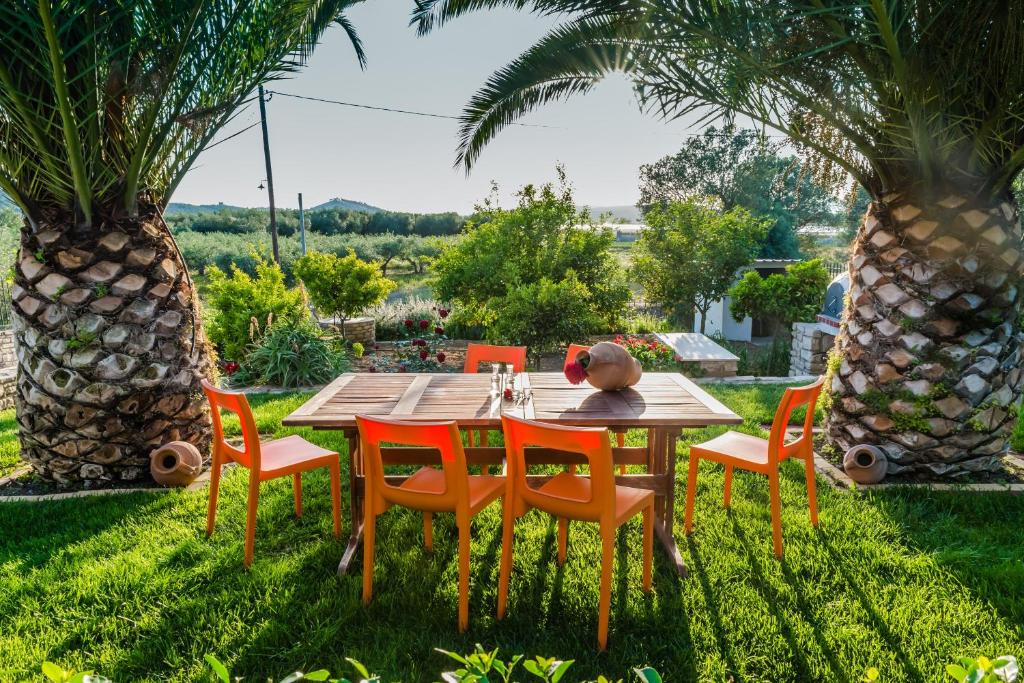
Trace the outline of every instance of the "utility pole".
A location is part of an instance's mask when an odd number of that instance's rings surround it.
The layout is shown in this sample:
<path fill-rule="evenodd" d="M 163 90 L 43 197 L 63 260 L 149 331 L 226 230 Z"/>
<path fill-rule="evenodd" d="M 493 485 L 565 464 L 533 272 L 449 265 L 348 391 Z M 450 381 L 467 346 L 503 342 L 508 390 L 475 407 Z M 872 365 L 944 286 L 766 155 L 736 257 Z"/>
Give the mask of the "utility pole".
<path fill-rule="evenodd" d="M 298 202 L 300 222 L 300 229 L 301 251 L 302 255 L 306 256 L 306 245 L 305 222 L 303 203 L 303 196 L 301 192 L 298 195 Z"/>
<path fill-rule="evenodd" d="M 274 195 L 274 189 L 269 142 L 264 89 L 262 83 L 258 88 L 259 101 L 265 161 L 269 202 L 270 222 L 270 227 L 272 242 L 272 251 L 274 263 L 280 264 L 280 259 Z"/>

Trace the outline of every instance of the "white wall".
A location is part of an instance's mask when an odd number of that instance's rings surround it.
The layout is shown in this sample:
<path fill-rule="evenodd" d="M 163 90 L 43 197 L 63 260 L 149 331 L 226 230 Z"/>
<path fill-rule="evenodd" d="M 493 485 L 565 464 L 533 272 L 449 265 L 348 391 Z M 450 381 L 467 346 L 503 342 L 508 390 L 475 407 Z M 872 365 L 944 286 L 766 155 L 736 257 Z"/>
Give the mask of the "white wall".
<path fill-rule="evenodd" d="M 708 319 L 704 334 L 709 336 L 720 335 L 731 341 L 740 341 L 749 342 L 751 339 L 752 321 L 750 317 L 746 317 L 742 322 L 737 323 L 729 311 L 731 304 L 731 298 L 727 296 L 723 299 L 713 302 L 708 312 Z M 701 315 L 698 311 L 695 315 L 695 330 L 700 331 Z"/>

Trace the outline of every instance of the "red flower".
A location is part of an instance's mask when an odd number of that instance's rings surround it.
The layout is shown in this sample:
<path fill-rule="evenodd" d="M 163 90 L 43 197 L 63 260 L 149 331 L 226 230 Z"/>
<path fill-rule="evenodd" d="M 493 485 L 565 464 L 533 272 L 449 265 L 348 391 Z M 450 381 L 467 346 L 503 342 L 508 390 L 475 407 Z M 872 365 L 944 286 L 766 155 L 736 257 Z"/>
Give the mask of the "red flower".
<path fill-rule="evenodd" d="M 239 367 L 240 367 L 238 363 L 233 361 L 224 362 L 223 369 L 227 375 L 231 375 L 238 371 Z"/>
<path fill-rule="evenodd" d="M 429 352 L 425 349 L 421 351 L 419 355 L 420 359 L 425 361 L 429 356 Z"/>
<path fill-rule="evenodd" d="M 372 373 L 376 373 L 377 372 L 377 368 L 375 366 L 371 366 L 368 368 L 368 372 Z"/>
<path fill-rule="evenodd" d="M 412 327 L 414 323 L 411 319 L 406 319 L 404 322 L 405 327 L 410 328 Z"/>
<path fill-rule="evenodd" d="M 439 315 L 442 319 L 447 318 L 450 312 L 449 310 L 443 308 L 439 310 Z"/>
<path fill-rule="evenodd" d="M 439 326 L 438 326 L 434 328 L 434 330 L 435 334 L 439 335 L 443 335 L 445 331 L 443 327 Z"/>
<path fill-rule="evenodd" d="M 430 326 L 430 321 L 426 320 L 420 320 L 419 323 L 419 327 L 422 329 L 426 329 Z"/>
<path fill-rule="evenodd" d="M 446 358 L 446 356 L 444 352 L 438 352 L 436 357 L 438 362 L 440 363 L 444 363 Z"/>
<path fill-rule="evenodd" d="M 513 390 L 510 388 L 505 388 L 503 394 L 505 399 L 510 400 L 513 398 Z"/>
<path fill-rule="evenodd" d="M 575 360 L 574 362 L 568 363 L 564 366 L 564 374 L 571 384 L 577 385 L 583 382 L 587 377 L 585 369 L 581 363 Z"/>
<path fill-rule="evenodd" d="M 401 365 L 400 367 L 399 365 L 398 371 L 399 373 L 403 373 L 407 372 L 407 368 L 405 365 Z"/>

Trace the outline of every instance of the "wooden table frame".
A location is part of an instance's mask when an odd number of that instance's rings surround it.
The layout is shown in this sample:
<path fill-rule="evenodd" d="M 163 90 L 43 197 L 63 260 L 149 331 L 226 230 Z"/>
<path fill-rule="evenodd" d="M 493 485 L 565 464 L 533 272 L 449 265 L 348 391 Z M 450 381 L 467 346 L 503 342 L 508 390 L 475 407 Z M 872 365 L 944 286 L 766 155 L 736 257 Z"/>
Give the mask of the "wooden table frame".
<path fill-rule="evenodd" d="M 521 373 L 517 378 L 517 387 L 523 389 L 528 399 L 515 405 L 496 396 L 474 399 L 482 388 L 489 394 L 489 376 L 477 374 L 475 380 L 456 380 L 470 387 L 453 387 L 452 397 L 470 397 L 472 412 L 458 413 L 467 406 L 453 406 L 450 411 L 443 405 L 424 408 L 427 412 L 416 412 L 435 378 L 469 377 L 473 375 L 342 375 L 284 420 L 283 425 L 342 430 L 348 442 L 351 534 L 338 567 L 338 575 L 347 573 L 362 538 L 364 471 L 352 408 L 366 406 L 357 412 L 413 420 L 457 419 L 461 428 L 501 430 L 500 414 L 504 413 L 561 424 L 603 426 L 612 429 L 647 429 L 649 443 L 644 447 L 612 447 L 614 463 L 645 466 L 647 473 L 616 475 L 616 484 L 655 491 L 655 534 L 681 577 L 688 575 L 671 530 L 675 514 L 676 445 L 683 428 L 739 423 L 743 420 L 684 376 L 672 373 L 649 373 L 647 383 L 662 400 L 647 408 L 643 393 L 623 394 L 597 391 L 586 386 L 573 388 L 559 373 Z M 396 447 L 381 449 L 384 465 L 439 465 L 439 452 L 426 448 Z M 528 465 L 587 464 L 583 455 L 532 447 L 526 451 Z M 466 447 L 467 465 L 504 465 L 504 447 Z M 388 377 L 384 380 L 359 380 L 368 386 L 365 400 L 342 399 L 342 390 L 357 378 Z M 551 475 L 527 475 L 530 486 L 537 486 L 549 479 Z M 397 486 L 407 477 L 400 475 L 387 475 L 386 481 Z M 587 399 L 602 404 L 594 408 L 586 408 Z M 345 402 L 332 412 L 332 400 Z"/>

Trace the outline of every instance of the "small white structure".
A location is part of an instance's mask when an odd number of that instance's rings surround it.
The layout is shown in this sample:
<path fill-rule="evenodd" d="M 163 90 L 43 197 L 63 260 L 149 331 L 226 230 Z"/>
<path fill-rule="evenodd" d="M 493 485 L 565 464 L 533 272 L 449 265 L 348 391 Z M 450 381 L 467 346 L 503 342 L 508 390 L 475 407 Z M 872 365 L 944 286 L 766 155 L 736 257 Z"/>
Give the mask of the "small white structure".
<path fill-rule="evenodd" d="M 726 340 L 748 342 L 755 338 L 771 336 L 772 332 L 768 327 L 767 321 L 746 316 L 741 322 L 736 322 L 731 313 L 731 298 L 726 296 L 720 300 L 713 302 L 708 311 L 705 334 L 722 337 Z M 757 270 L 764 278 L 772 274 L 785 272 L 787 266 L 800 262 L 800 259 L 757 259 L 747 268 L 737 273 L 736 282 L 749 270 Z M 700 330 L 702 315 L 695 311 L 694 329 Z"/>
<path fill-rule="evenodd" d="M 659 340 L 674 350 L 679 360 L 698 364 L 704 376 L 720 377 L 735 376 L 737 372 L 739 357 L 724 348 L 703 334 L 695 333 L 660 333 L 656 335 Z"/>

